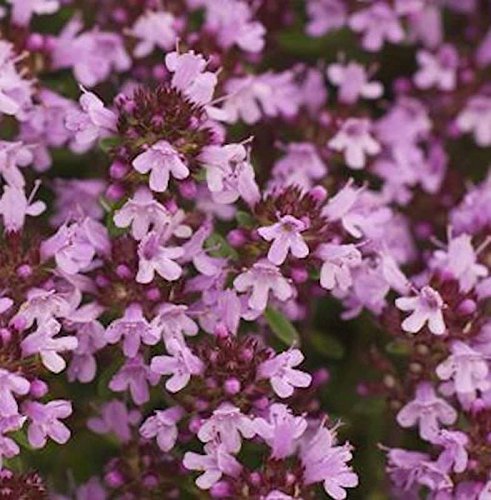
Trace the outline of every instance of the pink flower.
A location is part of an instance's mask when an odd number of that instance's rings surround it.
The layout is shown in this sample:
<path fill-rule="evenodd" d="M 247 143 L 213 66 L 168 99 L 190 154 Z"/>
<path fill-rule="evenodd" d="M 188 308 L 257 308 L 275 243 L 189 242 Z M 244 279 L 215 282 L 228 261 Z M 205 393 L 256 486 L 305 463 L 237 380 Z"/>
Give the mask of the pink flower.
<path fill-rule="evenodd" d="M 488 377 L 489 371 L 488 361 L 484 355 L 463 342 L 459 341 L 455 341 L 451 348 L 452 354 L 436 367 L 436 373 L 441 380 L 452 380 L 453 384 L 458 395 L 469 401 L 473 401 L 476 397 L 477 391 L 485 391 L 491 388 L 491 382 Z"/>
<path fill-rule="evenodd" d="M 189 317 L 187 306 L 168 303 L 161 303 L 158 308 L 156 317 L 152 323 L 153 328 L 158 332 L 158 337 L 162 336 L 166 347 L 171 340 L 176 340 L 183 345 L 185 341 L 185 336 L 196 336 L 199 330 L 198 326 L 194 320 Z"/>
<path fill-rule="evenodd" d="M 234 287 L 239 292 L 245 292 L 252 289 L 248 304 L 251 309 L 258 311 L 263 311 L 267 306 L 269 294 L 272 293 L 279 301 L 287 301 L 293 294 L 293 290 L 287 279 L 284 278 L 278 268 L 274 265 L 264 260 L 256 263 L 248 270 L 236 277 L 234 281 Z"/>
<path fill-rule="evenodd" d="M 456 122 L 457 127 L 463 132 L 473 134 L 476 144 L 481 147 L 486 147 L 491 146 L 491 97 L 484 95 L 477 95 L 470 98 L 463 109 L 457 117 Z"/>
<path fill-rule="evenodd" d="M 139 264 L 138 272 L 135 279 L 139 283 L 150 283 L 154 278 L 155 272 L 167 281 L 174 281 L 180 278 L 183 269 L 174 260 L 183 256 L 184 252 L 181 247 L 164 247 L 161 245 L 159 235 L 153 231 L 145 236 L 141 241 L 138 248 Z"/>
<path fill-rule="evenodd" d="M 158 192 L 165 192 L 168 186 L 170 175 L 177 179 L 183 179 L 189 176 L 189 170 L 182 160 L 178 152 L 165 140 L 160 140 L 134 159 L 132 165 L 139 172 L 143 174 L 150 172 L 149 185 L 152 190 Z"/>
<path fill-rule="evenodd" d="M 274 265 L 281 265 L 286 259 L 290 251 L 294 257 L 301 258 L 305 258 L 309 253 L 309 249 L 300 233 L 308 229 L 308 223 L 302 220 L 297 219 L 290 215 L 285 215 L 280 218 L 279 222 L 269 226 L 258 228 L 258 234 L 267 241 L 273 241 L 268 253 L 268 258 Z"/>
<path fill-rule="evenodd" d="M 472 245 L 472 238 L 467 234 L 461 234 L 460 236 L 453 238 L 449 241 L 447 251 L 441 250 L 437 250 L 434 254 L 434 260 L 433 264 L 440 270 L 451 275 L 459 281 L 461 291 L 466 293 L 473 289 L 481 278 L 488 276 L 489 272 L 486 266 L 478 263 L 477 258 L 478 256 Z"/>
<path fill-rule="evenodd" d="M 131 226 L 131 235 L 137 240 L 142 240 L 152 229 L 160 234 L 173 234 L 178 237 L 182 238 L 191 236 L 191 229 L 181 223 L 183 215 L 181 210 L 172 214 L 165 206 L 154 199 L 152 193 L 146 188 L 138 188 L 133 197 L 128 199 L 122 207 L 114 213 L 113 219 L 116 226 L 120 228 L 125 228 Z"/>
<path fill-rule="evenodd" d="M 306 430 L 308 425 L 306 419 L 302 416 L 294 416 L 289 408 L 283 404 L 275 403 L 270 406 L 267 418 L 255 418 L 253 424 L 253 428 L 256 434 L 262 438 L 272 449 L 271 458 L 279 460 L 284 459 L 293 453 L 298 439 L 303 435 Z"/>
<path fill-rule="evenodd" d="M 53 256 L 59 269 L 69 274 L 76 274 L 90 268 L 96 255 L 108 255 L 110 250 L 110 243 L 107 229 L 100 223 L 89 218 L 86 218 L 80 221 L 62 225 L 57 233 L 42 243 L 41 248 L 41 253 L 43 260 L 47 260 Z"/>
<path fill-rule="evenodd" d="M 424 439 L 430 441 L 434 440 L 437 436 L 439 431 L 439 424 L 450 425 L 454 423 L 457 419 L 457 413 L 453 407 L 449 405 L 446 401 L 438 397 L 430 383 L 422 382 L 417 386 L 415 399 L 406 404 L 397 415 L 397 422 L 404 428 L 412 427 L 418 424 L 420 436 Z"/>
<path fill-rule="evenodd" d="M 29 381 L 19 374 L 12 373 L 0 367 L 0 418 L 4 418 L 10 416 L 18 414 L 18 404 L 13 394 L 22 395 L 26 395 L 30 389 L 30 385 Z"/>
<path fill-rule="evenodd" d="M 151 371 L 144 361 L 143 356 L 139 355 L 132 358 L 128 358 L 120 369 L 111 379 L 108 386 L 113 392 L 121 392 L 129 389 L 133 402 L 137 405 L 141 405 L 149 401 L 150 397 L 149 393 L 148 384 L 156 385 L 160 377 Z"/>
<path fill-rule="evenodd" d="M 204 448 L 206 454 L 202 455 L 192 452 L 186 452 L 184 456 L 183 463 L 184 467 L 190 470 L 194 470 L 203 471 L 203 474 L 196 479 L 196 483 L 198 487 L 205 490 L 210 488 L 225 474 L 232 477 L 236 477 L 240 474 L 242 467 L 238 461 L 228 452 L 223 444 L 208 443 Z"/>
<path fill-rule="evenodd" d="M 351 446 L 347 443 L 341 446 L 336 446 L 336 437 L 333 432 L 321 426 L 314 435 L 303 440 L 300 455 L 304 469 L 304 478 L 305 484 L 313 484 L 322 481 L 325 491 L 329 495 L 335 500 L 344 500 L 347 496 L 345 489 L 358 486 L 358 477 L 347 463 L 352 459 Z"/>
<path fill-rule="evenodd" d="M 5 185 L 3 193 L 0 199 L 0 213 L 3 217 L 3 221 L 6 231 L 11 232 L 19 231 L 24 225 L 26 216 L 37 216 L 44 212 L 46 208 L 46 204 L 42 201 L 37 201 L 33 202 L 32 197 L 33 199 L 36 189 L 33 190 L 29 198 L 27 198 L 23 188 Z"/>
<path fill-rule="evenodd" d="M 173 73 L 172 82 L 172 86 L 183 92 L 183 94 L 196 104 L 205 105 L 209 103 L 212 99 L 217 81 L 217 77 L 214 73 L 206 71 L 207 62 L 202 55 L 196 54 L 192 50 L 182 54 L 175 52 L 168 53 L 165 58 L 165 63 L 169 71 Z"/>
<path fill-rule="evenodd" d="M 392 8 L 384 2 L 377 2 L 366 9 L 360 10 L 351 15 L 348 23 L 351 29 L 359 33 L 363 33 L 362 45 L 367 51 L 376 52 L 380 50 L 383 46 L 385 41 L 393 43 L 398 43 L 402 41 L 404 37 L 404 32 L 398 19 Z"/>
<path fill-rule="evenodd" d="M 45 446 L 48 437 L 60 444 L 66 443 L 70 437 L 70 430 L 59 420 L 66 418 L 72 414 L 72 407 L 70 402 L 63 400 L 54 400 L 44 404 L 32 401 L 26 402 L 23 407 L 23 411 L 27 417 L 32 421 L 28 428 L 28 438 L 29 442 L 33 448 L 41 448 Z"/>
<path fill-rule="evenodd" d="M 261 363 L 258 368 L 256 376 L 260 379 L 268 379 L 276 394 L 281 398 L 287 398 L 293 395 L 294 389 L 298 387 L 303 388 L 307 387 L 311 384 L 312 378 L 310 374 L 301 371 L 293 368 L 302 363 L 304 357 L 300 350 L 296 349 L 291 349 Z"/>
<path fill-rule="evenodd" d="M 176 340 L 172 340 L 167 343 L 167 350 L 171 355 L 156 356 L 152 358 L 150 368 L 152 371 L 161 375 L 171 375 L 164 386 L 171 392 L 178 392 L 188 384 L 192 375 L 197 375 L 201 374 L 204 368 L 203 362 L 196 356 L 192 352 L 189 348 Z"/>
<path fill-rule="evenodd" d="M 381 150 L 381 146 L 370 134 L 371 124 L 368 119 L 354 118 L 348 118 L 343 124 L 341 128 L 333 138 L 328 143 L 328 147 L 336 151 L 344 152 L 344 157 L 346 162 L 349 167 L 358 170 L 363 168 L 366 164 L 366 155 L 377 155 Z"/>
<path fill-rule="evenodd" d="M 353 104 L 361 97 L 368 99 L 375 99 L 381 97 L 383 93 L 383 87 L 381 83 L 377 81 L 373 82 L 369 82 L 368 76 L 363 66 L 355 62 L 350 62 L 346 65 L 335 63 L 328 66 L 327 74 L 331 82 L 338 87 L 338 98 L 341 103 Z"/>
<path fill-rule="evenodd" d="M 417 59 L 420 67 L 414 76 L 414 81 L 417 87 L 423 89 L 428 89 L 434 87 L 444 91 L 450 91 L 456 89 L 457 79 L 457 72 L 459 60 L 458 55 L 453 46 L 449 45 L 443 45 L 435 55 L 423 50 L 419 51 L 417 55 Z"/>
<path fill-rule="evenodd" d="M 11 322 L 18 328 L 22 330 L 30 328 L 36 320 L 38 326 L 42 325 L 55 318 L 63 318 L 72 312 L 78 305 L 80 298 L 77 294 L 67 294 L 57 293 L 54 289 L 49 291 L 39 288 L 31 288 L 28 293 L 26 301 L 22 304 L 20 309 Z"/>
<path fill-rule="evenodd" d="M 24 356 L 28 356 L 36 354 L 40 354 L 43 365 L 50 371 L 54 373 L 59 373 L 65 369 L 66 365 L 65 359 L 58 352 L 70 351 L 75 349 L 78 344 L 77 338 L 73 336 L 67 336 L 59 338 L 53 338 L 61 331 L 61 326 L 55 319 L 51 319 L 38 326 L 37 330 L 29 335 L 21 342 L 21 346 Z"/>
<path fill-rule="evenodd" d="M 252 8 L 245 2 L 241 0 L 216 0 L 207 4 L 206 19 L 205 27 L 217 36 L 218 43 L 225 49 L 229 49 L 235 44 L 243 50 L 255 53 L 260 52 L 264 46 L 264 36 L 267 32 L 261 23 L 252 20 Z"/>
<path fill-rule="evenodd" d="M 60 8 L 60 2 L 57 0 L 7 0 L 12 6 L 12 19 L 13 23 L 19 26 L 27 26 L 29 23 L 33 14 L 38 14 L 38 15 L 55 13 Z"/>
<path fill-rule="evenodd" d="M 72 68 L 77 81 L 83 85 L 90 88 L 107 79 L 111 72 L 122 72 L 128 70 L 131 65 L 131 60 L 124 47 L 122 38 L 119 34 L 111 32 L 105 32 L 95 28 L 91 31 L 79 33 L 83 26 L 80 17 L 74 17 L 70 22 L 66 24 L 60 35 L 53 42 L 54 47 L 51 53 L 53 69 Z"/>
<path fill-rule="evenodd" d="M 109 343 L 113 344 L 120 341 L 121 337 L 124 337 L 123 349 L 124 355 L 131 358 L 137 355 L 141 342 L 147 345 L 155 345 L 159 339 L 159 333 L 157 328 L 153 323 L 149 323 L 143 315 L 141 306 L 135 303 L 128 306 L 125 311 L 123 317 L 115 320 L 107 327 L 104 336 Z"/>
<path fill-rule="evenodd" d="M 418 333 L 428 322 L 428 327 L 431 332 L 436 335 L 440 335 L 444 334 L 446 329 L 443 317 L 443 313 L 444 303 L 439 293 L 429 286 L 423 287 L 418 295 L 414 297 L 403 297 L 396 299 L 396 304 L 397 308 L 403 311 L 413 311 L 411 315 L 404 320 L 401 326 L 404 331 L 411 333 Z"/>
<path fill-rule="evenodd" d="M 292 71 L 285 71 L 281 73 L 267 73 L 260 75 L 229 79 L 225 87 L 228 95 L 223 107 L 227 122 L 235 123 L 241 119 L 248 124 L 253 124 L 258 122 L 263 114 L 269 117 L 282 116 L 291 117 L 296 114 L 301 103 L 301 97 L 294 80 L 294 75 Z"/>
<path fill-rule="evenodd" d="M 305 143 L 289 143 L 286 147 L 286 155 L 274 164 L 273 172 L 274 180 L 272 184 L 277 185 L 282 187 L 289 184 L 293 185 L 297 185 L 306 189 L 310 189 L 313 185 L 313 181 L 321 179 L 326 175 L 327 169 L 316 148 L 313 144 L 304 142 Z"/>
<path fill-rule="evenodd" d="M 106 108 L 101 100 L 93 93 L 89 92 L 82 88 L 83 92 L 79 100 L 81 110 L 69 110 L 66 115 L 65 124 L 67 129 L 73 133 L 77 152 L 82 152 L 90 148 L 96 140 L 116 132 L 117 118 L 114 112 Z"/>
<path fill-rule="evenodd" d="M 211 417 L 203 422 L 198 432 L 198 437 L 204 444 L 212 441 L 222 443 L 226 452 L 235 454 L 239 452 L 241 447 L 241 435 L 247 439 L 251 439 L 255 433 L 251 418 L 241 413 L 240 409 L 225 401 L 213 413 Z"/>
<path fill-rule="evenodd" d="M 173 15 L 167 12 L 163 12 L 145 11 L 136 21 L 130 33 L 139 40 L 134 50 L 134 57 L 141 58 L 148 56 L 157 47 L 165 51 L 167 51 L 174 47 L 177 37 L 175 26 L 176 21 Z"/>
<path fill-rule="evenodd" d="M 104 403 L 101 409 L 101 416 L 88 418 L 87 427 L 94 432 L 100 434 L 106 434 L 112 432 L 124 443 L 128 442 L 131 438 L 132 432 L 132 427 L 140 421 L 140 413 L 136 410 L 128 411 L 124 402 L 117 400 L 113 400 Z"/>
<path fill-rule="evenodd" d="M 25 146 L 22 142 L 14 142 L 0 141 L 0 174 L 9 185 L 19 188 L 23 188 L 25 184 L 24 178 L 18 167 L 24 167 L 33 162 L 33 154 L 29 147 Z"/>
<path fill-rule="evenodd" d="M 26 110 L 30 109 L 32 105 L 32 100 L 33 86 L 32 82 L 22 77 L 18 72 L 16 68 L 16 56 L 11 43 L 4 40 L 0 40 L 0 113 L 16 116 L 18 118 L 25 118 Z"/>
<path fill-rule="evenodd" d="M 309 21 L 306 27 L 306 31 L 310 36 L 317 37 L 323 36 L 333 30 L 339 29 L 345 25 L 347 18 L 346 6 L 344 4 L 342 0 L 308 0 L 306 4 Z"/>
<path fill-rule="evenodd" d="M 320 283 L 322 287 L 328 290 L 332 290 L 336 287 L 343 291 L 349 290 L 353 282 L 350 268 L 358 267 L 362 261 L 362 255 L 353 244 L 345 245 L 339 245 L 330 243 L 321 245 L 316 254 L 323 260 L 323 262 L 320 273 Z"/>
<path fill-rule="evenodd" d="M 213 145 L 205 147 L 200 154 L 199 159 L 203 164 L 206 170 L 208 187 L 212 194 L 213 200 L 219 203 L 227 204 L 234 203 L 241 196 L 249 205 L 253 206 L 260 198 L 259 188 L 256 184 L 254 170 L 247 158 L 247 152 L 244 146 L 240 144 L 229 144 L 224 146 L 219 146 Z"/>
<path fill-rule="evenodd" d="M 168 452 L 174 447 L 178 434 L 177 423 L 184 415 L 184 411 L 179 407 L 173 407 L 163 411 L 157 410 L 154 415 L 146 419 L 140 428 L 140 434 L 146 439 L 151 439 L 156 437 L 159 448 L 164 452 Z"/>

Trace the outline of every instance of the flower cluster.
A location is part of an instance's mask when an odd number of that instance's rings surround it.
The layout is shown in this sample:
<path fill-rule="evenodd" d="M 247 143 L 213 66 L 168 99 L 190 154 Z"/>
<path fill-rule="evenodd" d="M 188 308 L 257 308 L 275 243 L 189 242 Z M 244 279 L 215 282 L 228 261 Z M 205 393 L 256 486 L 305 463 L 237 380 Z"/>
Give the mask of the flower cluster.
<path fill-rule="evenodd" d="M 0 15 L 0 182 L 0 494 L 7 498 L 104 499 L 176 498 L 289 499 L 368 497 L 383 490 L 393 498 L 413 498 L 486 500 L 491 498 L 491 179 L 487 162 L 491 143 L 491 31 L 484 20 L 491 15 L 491 5 L 477 0 L 372 0 L 365 2 L 346 0 L 193 0 L 161 2 L 154 0 L 8 0 Z M 381 433 L 378 444 L 359 437 L 371 429 L 356 427 L 356 414 L 374 410 L 390 432 Z M 367 336 L 331 335 L 324 326 L 331 315 L 360 323 Z M 379 491 L 371 490 L 370 479 L 350 440 L 360 445 L 360 454 L 386 460 L 373 477 L 387 477 Z M 54 446 L 67 462 L 68 475 L 50 460 Z M 83 445 L 94 458 L 93 467 L 78 467 Z M 352 391 L 356 405 L 336 404 Z M 346 349 L 353 357 L 341 364 Z M 35 450 L 46 447 L 43 461 Z"/>

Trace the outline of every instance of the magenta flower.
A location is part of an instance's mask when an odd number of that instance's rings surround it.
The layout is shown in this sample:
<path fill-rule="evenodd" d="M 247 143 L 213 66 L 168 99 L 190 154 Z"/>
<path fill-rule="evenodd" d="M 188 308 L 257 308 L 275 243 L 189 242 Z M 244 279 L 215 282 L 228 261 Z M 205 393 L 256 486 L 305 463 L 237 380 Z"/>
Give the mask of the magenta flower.
<path fill-rule="evenodd" d="M 151 371 L 144 361 L 142 356 L 140 355 L 133 358 L 128 358 L 123 365 L 110 381 L 108 387 L 115 392 L 121 392 L 129 389 L 133 402 L 137 405 L 141 405 L 147 402 L 150 398 L 148 384 L 155 385 L 158 383 L 160 377 Z"/>
<path fill-rule="evenodd" d="M 351 272 L 351 268 L 356 268 L 362 263 L 362 255 L 353 244 L 345 245 L 338 245 L 329 243 L 323 245 L 318 249 L 317 254 L 323 261 L 320 274 L 320 283 L 322 287 L 328 290 L 332 290 L 337 287 L 342 291 L 348 290 L 353 285 L 353 280 Z"/>
<path fill-rule="evenodd" d="M 217 81 L 217 77 L 214 73 L 206 71 L 207 62 L 201 55 L 193 53 L 195 51 L 191 51 L 181 54 L 174 52 L 168 53 L 165 58 L 165 63 L 169 71 L 173 73 L 172 82 L 172 86 L 183 92 L 183 94 L 196 104 L 204 105 L 211 102 Z"/>
<path fill-rule="evenodd" d="M 285 215 L 280 218 L 279 222 L 269 226 L 258 228 L 259 235 L 267 241 L 273 241 L 268 253 L 268 258 L 274 265 L 281 265 L 286 259 L 289 252 L 296 258 L 305 258 L 309 253 L 309 248 L 300 234 L 307 229 L 309 225 L 307 221 L 300 220 L 290 215 Z"/>
<path fill-rule="evenodd" d="M 16 68 L 16 56 L 11 43 L 4 40 L 0 40 L 0 113 L 16 116 L 21 119 L 25 118 L 26 109 L 32 106 L 32 82 L 23 78 Z"/>
<path fill-rule="evenodd" d="M 0 214 L 3 218 L 3 223 L 7 231 L 17 231 L 23 228 L 26 216 L 37 216 L 44 212 L 46 208 L 46 204 L 42 201 L 32 201 L 35 191 L 32 192 L 29 198 L 26 197 L 24 189 L 5 184 L 3 193 L 0 199 Z"/>
<path fill-rule="evenodd" d="M 203 443 L 214 442 L 220 442 L 228 453 L 236 454 L 240 451 L 241 445 L 241 436 L 247 439 L 251 439 L 255 434 L 254 426 L 250 417 L 241 413 L 240 409 L 230 403 L 226 402 L 220 405 L 213 413 L 211 417 L 203 422 L 198 432 L 198 437 Z"/>
<path fill-rule="evenodd" d="M 344 489 L 358 486 L 358 477 L 347 463 L 352 459 L 351 447 L 348 443 L 341 446 L 336 446 L 336 439 L 334 433 L 324 427 L 319 427 L 312 437 L 304 439 L 302 443 L 300 455 L 304 469 L 304 480 L 306 484 L 312 484 L 322 481 L 326 493 L 336 500 L 342 500 L 347 497 L 347 493 Z"/>
<path fill-rule="evenodd" d="M 431 332 L 436 335 L 441 335 L 445 333 L 446 327 L 444 322 L 443 313 L 444 303 L 439 293 L 429 286 L 424 286 L 416 297 L 403 297 L 396 299 L 395 303 L 398 309 L 405 311 L 413 311 L 411 315 L 404 320 L 401 325 L 403 330 L 410 333 L 418 333 L 428 322 L 428 327 Z"/>
<path fill-rule="evenodd" d="M 482 353 L 461 341 L 455 341 L 452 345 L 451 350 L 452 354 L 436 367 L 436 373 L 441 380 L 452 380 L 453 384 L 458 395 L 463 397 L 471 401 L 475 400 L 477 391 L 485 391 L 491 388 L 491 382 L 488 377 L 489 371 L 489 363 L 486 357 Z"/>
<path fill-rule="evenodd" d="M 58 373 L 64 370 L 66 366 L 66 362 L 58 352 L 62 352 L 74 350 L 78 344 L 77 338 L 73 336 L 67 336 L 56 338 L 54 337 L 61 331 L 61 325 L 55 319 L 50 319 L 43 324 L 39 325 L 36 331 L 28 335 L 21 343 L 22 352 L 26 356 L 40 354 L 43 365 L 50 371 L 54 373 Z"/>
<path fill-rule="evenodd" d="M 107 326 L 104 336 L 105 340 L 112 344 L 119 342 L 123 336 L 123 351 L 126 357 L 132 358 L 137 355 L 141 342 L 147 345 L 155 345 L 158 341 L 160 336 L 158 329 L 155 324 L 147 321 L 142 312 L 142 307 L 138 304 L 134 303 L 127 307 L 122 318 L 117 319 Z"/>
<path fill-rule="evenodd" d="M 440 464 L 449 471 L 453 470 L 456 473 L 461 473 L 465 471 L 467 467 L 469 458 L 468 452 L 466 448 L 469 442 L 468 436 L 464 433 L 459 431 L 449 431 L 442 429 L 434 442 L 439 445 L 445 447 L 438 459 L 438 463 Z"/>
<path fill-rule="evenodd" d="M 4 369 L 0 368 L 0 419 L 18 414 L 18 405 L 16 400 L 14 394 L 21 395 L 26 395 L 30 389 L 30 385 L 29 381 L 19 374 L 12 373 Z"/>
<path fill-rule="evenodd" d="M 328 147 L 339 152 L 343 152 L 346 163 L 350 168 L 358 170 L 364 168 L 367 160 L 365 156 L 370 156 L 378 154 L 381 150 L 381 146 L 370 134 L 371 124 L 369 120 L 358 118 L 348 118 L 337 133 L 328 143 Z"/>
<path fill-rule="evenodd" d="M 0 141 L 0 174 L 9 185 L 19 188 L 23 188 L 25 184 L 24 178 L 18 167 L 25 167 L 33 161 L 33 154 L 30 148 L 26 146 L 21 142 L 14 142 Z"/>
<path fill-rule="evenodd" d="M 269 379 L 275 393 L 282 398 L 289 398 L 297 387 L 304 388 L 309 386 L 312 380 L 311 375 L 293 368 L 302 363 L 304 357 L 300 350 L 296 349 L 291 350 L 281 353 L 272 358 L 265 361 L 259 365 L 257 375 L 259 379 Z"/>
<path fill-rule="evenodd" d="M 414 81 L 417 87 L 424 89 L 435 87 L 444 91 L 450 91 L 456 89 L 457 79 L 457 71 L 459 62 L 458 55 L 453 46 L 449 45 L 443 45 L 435 55 L 423 50 L 419 51 L 417 55 L 417 59 L 420 67 L 414 76 Z"/>
<path fill-rule="evenodd" d="M 190 470 L 196 470 L 201 471 L 204 473 L 196 479 L 196 484 L 202 489 L 209 489 L 225 474 L 232 477 L 236 477 L 240 474 L 242 467 L 238 461 L 226 450 L 223 444 L 208 443 L 204 448 L 206 454 L 202 455 L 192 452 L 186 452 L 184 456 L 183 463 L 184 467 Z"/>
<path fill-rule="evenodd" d="M 267 419 L 263 418 L 255 418 L 253 422 L 253 429 L 257 435 L 261 437 L 272 449 L 271 457 L 278 460 L 284 459 L 289 456 L 295 451 L 295 447 L 299 438 L 303 435 L 307 428 L 308 423 L 303 416 L 294 416 L 291 411 L 286 405 L 275 403 L 270 406 Z"/>
<path fill-rule="evenodd" d="M 219 146 L 213 145 L 205 147 L 200 154 L 199 159 L 203 164 L 206 170 L 207 185 L 212 194 L 213 200 L 219 203 L 226 204 L 235 203 L 240 196 L 250 205 L 253 206 L 260 198 L 259 190 L 255 180 L 254 170 L 247 158 L 247 152 L 244 146 L 239 144 L 230 144 L 223 146 Z"/>
<path fill-rule="evenodd" d="M 256 53 L 261 51 L 264 46 L 264 37 L 267 31 L 262 24 L 253 20 L 253 8 L 245 2 L 241 0 L 220 0 L 207 3 L 206 22 L 205 26 L 210 32 L 214 33 L 217 38 L 218 43 L 225 49 L 229 49 L 235 44 L 240 48 L 245 51 Z"/>
<path fill-rule="evenodd" d="M 331 31 L 341 28 L 345 25 L 347 18 L 347 14 L 346 7 L 342 0 L 309 0 L 306 4 L 309 21 L 306 27 L 306 32 L 313 37 L 320 37 Z"/>
<path fill-rule="evenodd" d="M 62 225 L 54 235 L 42 243 L 41 248 L 41 255 L 44 260 L 54 257 L 59 269 L 69 274 L 76 274 L 89 268 L 97 254 L 102 255 L 108 255 L 110 250 L 110 243 L 107 229 L 100 223 L 90 218 L 86 218 L 81 221 Z"/>
<path fill-rule="evenodd" d="M 457 127 L 464 133 L 472 133 L 476 144 L 481 147 L 487 147 L 491 145 L 491 97 L 484 95 L 475 95 L 470 98 L 463 109 L 457 117 L 456 122 Z"/>
<path fill-rule="evenodd" d="M 126 228 L 131 226 L 131 235 L 137 240 L 142 240 L 152 229 L 160 234 L 172 221 L 172 216 L 165 207 L 154 199 L 152 194 L 147 188 L 140 188 L 135 193 L 133 197 L 128 199 L 123 206 L 114 213 L 113 219 L 116 226 L 120 228 Z"/>
<path fill-rule="evenodd" d="M 404 32 L 400 23 L 395 13 L 391 7 L 384 2 L 376 2 L 368 8 L 358 11 L 351 16 L 348 22 L 350 28 L 356 32 L 363 34 L 362 45 L 367 51 L 376 52 L 380 50 L 386 41 L 393 43 L 398 43 L 402 41 L 404 37 Z"/>
<path fill-rule="evenodd" d="M 178 392 L 188 384 L 192 375 L 199 375 L 203 372 L 204 366 L 203 362 L 196 356 L 192 352 L 188 347 L 176 340 L 172 340 L 167 343 L 167 349 L 170 355 L 154 356 L 151 361 L 150 369 L 154 372 L 160 375 L 171 375 L 164 386 L 171 392 Z"/>
<path fill-rule="evenodd" d="M 82 88 L 83 93 L 79 99 L 81 110 L 69 110 L 66 116 L 65 124 L 67 129 L 73 133 L 76 145 L 78 150 L 83 151 L 91 147 L 95 141 L 116 131 L 117 117 L 115 113 L 105 107 L 103 102 L 94 94 Z"/>
<path fill-rule="evenodd" d="M 146 439 L 151 439 L 156 437 L 157 443 L 160 449 L 165 452 L 169 451 L 174 447 L 178 434 L 177 423 L 184 415 L 184 411 L 179 407 L 173 407 L 163 411 L 157 410 L 151 417 L 147 418 L 140 428 L 140 434 Z"/>
<path fill-rule="evenodd" d="M 168 186 L 170 175 L 177 179 L 183 179 L 189 176 L 189 170 L 182 160 L 178 152 L 165 140 L 160 140 L 134 159 L 132 165 L 139 172 L 143 174 L 150 172 L 149 185 L 152 190 L 158 192 L 165 192 Z"/>
<path fill-rule="evenodd" d="M 139 266 L 136 281 L 139 283 L 150 283 L 154 278 L 155 272 L 167 281 L 174 281 L 180 278 L 183 269 L 174 260 L 183 256 L 184 252 L 181 247 L 163 247 L 160 242 L 160 238 L 158 234 L 153 231 L 145 236 L 141 241 L 138 248 Z"/>
<path fill-rule="evenodd" d="M 33 448 L 41 448 L 45 446 L 48 437 L 60 444 L 66 443 L 70 437 L 70 430 L 60 420 L 66 418 L 72 414 L 72 407 L 70 402 L 63 400 L 54 400 L 44 404 L 33 401 L 26 402 L 23 407 L 23 411 L 31 422 L 28 428 L 28 438 L 29 442 Z"/>
<path fill-rule="evenodd" d="M 132 426 L 136 425 L 140 420 L 140 413 L 136 410 L 129 411 L 124 403 L 118 400 L 112 400 L 103 404 L 100 416 L 88 418 L 87 427 L 94 432 L 99 434 L 114 433 L 122 443 L 128 442 L 131 438 L 132 430 Z"/>
<path fill-rule="evenodd" d="M 379 81 L 370 82 L 366 71 L 363 66 L 355 62 L 350 62 L 345 65 L 338 63 L 330 64 L 327 70 L 327 74 L 331 82 L 338 87 L 338 98 L 341 103 L 354 104 L 361 97 L 368 99 L 375 99 L 381 97 L 383 93 L 383 86 Z"/>
<path fill-rule="evenodd" d="M 167 12 L 163 12 L 145 11 L 136 21 L 130 33 L 139 41 L 134 50 L 134 56 L 137 58 L 142 58 L 151 54 L 153 50 L 157 47 L 163 51 L 167 51 L 173 48 L 176 42 L 177 35 L 175 27 L 176 21 L 173 15 Z"/>
<path fill-rule="evenodd" d="M 252 290 L 248 302 L 249 307 L 256 311 L 263 311 L 267 306 L 269 296 L 271 292 L 279 301 L 287 301 L 293 294 L 293 290 L 287 279 L 284 278 L 278 268 L 269 262 L 263 260 L 255 263 L 251 268 L 235 278 L 234 283 L 234 287 L 240 293 Z"/>
<path fill-rule="evenodd" d="M 457 416 L 457 411 L 445 401 L 437 396 L 431 384 L 426 382 L 421 382 L 416 389 L 416 394 L 415 398 L 404 406 L 397 415 L 397 421 L 402 427 L 406 428 L 418 425 L 420 435 L 422 438 L 431 442 L 436 438 L 440 429 L 440 423 L 444 425 L 450 425 L 456 422 Z"/>
<path fill-rule="evenodd" d="M 19 26 L 28 26 L 29 23 L 33 14 L 43 15 L 44 14 L 54 14 L 59 8 L 61 3 L 57 0 L 7 0 L 12 6 L 12 19 L 13 23 Z"/>
<path fill-rule="evenodd" d="M 188 315 L 188 307 L 184 305 L 179 305 L 168 303 L 162 303 L 157 310 L 157 314 L 152 324 L 152 329 L 157 332 L 158 338 L 162 337 L 166 346 L 172 341 L 177 340 L 180 344 L 185 344 L 185 336 L 196 336 L 199 330 L 197 323 Z"/>

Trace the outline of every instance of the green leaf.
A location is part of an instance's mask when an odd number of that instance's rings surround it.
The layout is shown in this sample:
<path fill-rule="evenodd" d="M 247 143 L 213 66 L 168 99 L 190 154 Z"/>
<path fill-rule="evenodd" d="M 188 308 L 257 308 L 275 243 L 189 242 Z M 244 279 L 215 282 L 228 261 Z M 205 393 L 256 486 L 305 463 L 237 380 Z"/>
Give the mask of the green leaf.
<path fill-rule="evenodd" d="M 224 258 L 237 259 L 238 255 L 235 249 L 230 246 L 224 237 L 217 233 L 214 233 L 207 239 L 205 247 L 211 252 L 209 252 L 211 256 Z"/>
<path fill-rule="evenodd" d="M 409 355 L 411 351 L 410 347 L 407 342 L 399 340 L 395 340 L 388 343 L 385 348 L 387 353 L 394 355 L 401 356 L 405 356 Z"/>
<path fill-rule="evenodd" d="M 298 332 L 292 323 L 280 312 L 268 306 L 264 314 L 270 328 L 281 341 L 290 346 L 295 343 L 299 345 L 300 337 Z"/>
<path fill-rule="evenodd" d="M 237 211 L 236 216 L 235 216 L 239 226 L 249 229 L 254 227 L 255 223 L 255 221 L 253 217 L 248 212 L 242 211 Z"/>
<path fill-rule="evenodd" d="M 333 359 L 340 359 L 344 357 L 345 351 L 344 347 L 340 341 L 335 337 L 331 335 L 321 331 L 315 331 L 309 337 L 312 345 L 317 352 L 328 358 Z"/>
<path fill-rule="evenodd" d="M 99 144 L 100 149 L 104 152 L 107 153 L 111 151 L 114 147 L 118 146 L 121 142 L 121 141 L 120 137 L 114 136 L 104 138 L 100 139 Z"/>
<path fill-rule="evenodd" d="M 10 434 L 9 437 L 13 438 L 14 440 L 20 447 L 31 450 L 32 448 L 28 440 L 25 432 L 21 430 L 19 430 Z"/>

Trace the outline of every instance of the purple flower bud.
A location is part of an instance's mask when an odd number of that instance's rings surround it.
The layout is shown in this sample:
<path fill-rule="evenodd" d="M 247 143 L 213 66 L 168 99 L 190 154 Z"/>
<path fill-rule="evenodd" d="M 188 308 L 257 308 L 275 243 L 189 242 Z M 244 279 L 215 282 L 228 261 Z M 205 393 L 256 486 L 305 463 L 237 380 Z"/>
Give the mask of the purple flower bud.
<path fill-rule="evenodd" d="M 234 395 L 239 393 L 241 389 L 241 385 L 239 380 L 235 378 L 230 378 L 225 381 L 224 385 L 224 389 L 226 393 L 230 395 Z"/>
<path fill-rule="evenodd" d="M 31 395 L 36 398 L 40 398 L 45 396 L 48 392 L 49 389 L 47 384 L 43 381 L 39 379 L 34 379 L 30 384 L 30 395 Z"/>

